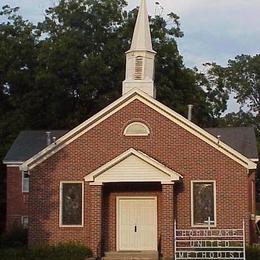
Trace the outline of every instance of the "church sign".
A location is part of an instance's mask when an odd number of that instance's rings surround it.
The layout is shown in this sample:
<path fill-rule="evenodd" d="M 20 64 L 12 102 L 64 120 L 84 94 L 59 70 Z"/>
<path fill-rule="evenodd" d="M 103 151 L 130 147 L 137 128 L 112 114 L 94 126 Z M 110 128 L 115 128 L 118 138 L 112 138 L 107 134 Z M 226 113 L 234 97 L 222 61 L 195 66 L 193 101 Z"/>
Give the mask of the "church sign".
<path fill-rule="evenodd" d="M 241 260 L 245 260 L 245 225 L 243 221 L 243 229 L 213 229 L 209 228 L 199 229 L 177 229 L 176 222 L 175 220 L 175 260 L 183 260 L 188 259 L 193 260 L 197 259 L 214 260 L 234 259 Z"/>

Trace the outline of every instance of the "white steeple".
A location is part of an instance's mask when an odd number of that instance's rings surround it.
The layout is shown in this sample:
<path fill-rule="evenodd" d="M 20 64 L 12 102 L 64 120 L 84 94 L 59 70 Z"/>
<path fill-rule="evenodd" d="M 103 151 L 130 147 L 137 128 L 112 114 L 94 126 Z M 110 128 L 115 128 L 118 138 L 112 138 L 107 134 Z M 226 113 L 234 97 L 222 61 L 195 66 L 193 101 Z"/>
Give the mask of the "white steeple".
<path fill-rule="evenodd" d="M 154 77 L 154 59 L 156 52 L 152 49 L 152 45 L 148 15 L 146 3 L 146 0 L 141 0 L 141 2 L 136 22 L 130 50 L 126 52 L 126 77 L 123 83 L 123 95 L 133 88 L 138 88 L 151 96 L 155 98 L 156 96 L 153 79 Z"/>

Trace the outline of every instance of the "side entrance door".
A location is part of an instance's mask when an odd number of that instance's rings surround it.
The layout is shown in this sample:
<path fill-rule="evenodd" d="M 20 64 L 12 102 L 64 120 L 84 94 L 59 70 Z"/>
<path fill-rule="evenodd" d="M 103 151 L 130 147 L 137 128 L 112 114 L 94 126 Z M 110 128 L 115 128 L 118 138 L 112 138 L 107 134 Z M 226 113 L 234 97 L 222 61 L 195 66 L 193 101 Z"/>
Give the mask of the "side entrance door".
<path fill-rule="evenodd" d="M 117 250 L 153 250 L 157 251 L 157 201 L 156 197 L 118 197 L 117 200 Z"/>

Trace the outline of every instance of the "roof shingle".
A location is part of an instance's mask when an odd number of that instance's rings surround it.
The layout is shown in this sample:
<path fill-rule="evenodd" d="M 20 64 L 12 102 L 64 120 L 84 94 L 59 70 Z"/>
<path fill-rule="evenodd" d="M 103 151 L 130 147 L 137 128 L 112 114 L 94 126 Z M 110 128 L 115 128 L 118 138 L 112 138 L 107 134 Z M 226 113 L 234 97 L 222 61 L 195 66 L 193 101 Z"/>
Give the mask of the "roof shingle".
<path fill-rule="evenodd" d="M 225 128 L 206 128 L 205 130 L 216 137 L 219 135 L 220 136 L 220 140 L 228 145 L 245 156 L 250 159 L 258 159 L 258 155 L 256 138 L 254 128 L 252 127 L 227 127 Z"/>
<path fill-rule="evenodd" d="M 46 131 L 42 130 L 29 130 L 27 131 L 21 131 L 17 137 L 9 150 L 6 155 L 3 161 L 4 163 L 8 162 L 23 162 L 30 158 L 39 152 L 47 146 L 47 142 Z M 69 131 L 65 130 L 53 130 L 49 132 L 51 132 L 51 136 L 54 137 L 59 138 L 67 132 Z"/>

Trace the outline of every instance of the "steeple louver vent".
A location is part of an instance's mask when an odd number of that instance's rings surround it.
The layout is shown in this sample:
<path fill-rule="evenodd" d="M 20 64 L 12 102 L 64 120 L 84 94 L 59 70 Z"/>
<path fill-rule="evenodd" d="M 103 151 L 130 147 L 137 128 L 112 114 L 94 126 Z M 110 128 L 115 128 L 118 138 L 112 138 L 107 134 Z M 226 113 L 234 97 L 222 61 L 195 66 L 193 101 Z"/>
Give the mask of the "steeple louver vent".
<path fill-rule="evenodd" d="M 136 56 L 135 65 L 135 72 L 134 79 L 137 80 L 142 80 L 143 78 L 143 57 L 139 56 L 137 58 Z"/>

